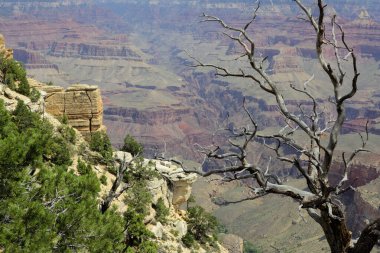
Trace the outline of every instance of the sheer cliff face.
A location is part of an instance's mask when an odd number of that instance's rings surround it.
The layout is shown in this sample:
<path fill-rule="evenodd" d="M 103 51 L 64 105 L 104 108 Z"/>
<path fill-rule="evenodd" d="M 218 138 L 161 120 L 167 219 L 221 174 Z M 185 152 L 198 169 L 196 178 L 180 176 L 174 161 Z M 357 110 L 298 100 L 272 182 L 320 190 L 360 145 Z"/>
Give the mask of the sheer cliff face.
<path fill-rule="evenodd" d="M 103 104 L 99 88 L 97 86 L 93 86 L 81 84 L 73 85 L 66 89 L 58 86 L 43 86 L 38 88 L 46 93 L 45 98 L 45 109 L 47 113 L 57 117 L 61 117 L 66 116 L 68 120 L 68 123 L 82 133 L 85 137 L 90 135 L 92 132 L 105 130 L 103 123 Z"/>

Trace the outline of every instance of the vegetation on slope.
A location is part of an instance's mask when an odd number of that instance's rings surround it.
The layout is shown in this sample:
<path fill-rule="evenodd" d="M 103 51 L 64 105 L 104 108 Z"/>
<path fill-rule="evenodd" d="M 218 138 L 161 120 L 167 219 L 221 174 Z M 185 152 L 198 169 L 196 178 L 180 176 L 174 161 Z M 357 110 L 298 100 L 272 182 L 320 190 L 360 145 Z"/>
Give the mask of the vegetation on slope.
<path fill-rule="evenodd" d="M 121 187 L 127 187 L 123 198 L 127 207 L 123 213 L 114 206 L 110 206 L 106 210 L 101 209 L 105 196 L 101 196 L 101 184 L 107 185 L 107 178 L 103 174 L 100 180 L 92 167 L 100 162 L 106 169 L 117 177 L 121 171 L 117 164 L 109 138 L 105 132 L 94 132 L 89 143 L 79 143 L 74 129 L 67 124 L 64 116 L 59 126 L 53 127 L 48 120 L 33 112 L 19 99 L 16 109 L 10 113 L 0 98 L 0 252 L 108 252 L 153 253 L 158 252 L 159 247 L 154 240 L 154 234 L 147 229 L 144 219 L 150 214 L 152 203 L 152 196 L 147 186 L 147 182 L 160 175 L 148 167 L 141 155 L 143 148 L 132 136 L 127 135 L 124 140 L 123 150 L 131 153 L 133 158 L 121 175 L 122 181 Z M 25 77 L 25 72 L 17 62 L 2 59 L 0 77 L 6 77 L 2 80 L 10 88 L 31 96 L 29 85 Z M 197 221 L 203 221 L 202 217 L 206 217 L 207 222 L 215 220 L 203 214 L 195 216 L 190 213 L 189 218 L 191 231 L 188 231 L 201 243 L 215 243 L 215 237 L 208 233 L 214 228 L 200 226 Z M 162 199 L 154 207 L 156 211 L 156 220 L 165 223 L 170 213 Z M 87 145 L 99 159 L 89 159 L 91 155 Z M 108 194 L 112 193 L 112 187 Z"/>
<path fill-rule="evenodd" d="M 100 184 L 94 172 L 88 170 L 77 176 L 73 170 L 69 170 L 71 143 L 62 135 L 53 131 L 53 127 L 46 121 L 42 120 L 38 115 L 30 111 L 23 103 L 19 102 L 15 111 L 11 114 L 4 108 L 4 103 L 0 99 L 0 243 L 0 247 L 6 252 L 62 252 L 69 251 L 114 252 L 123 249 L 123 238 L 124 220 L 113 209 L 103 215 L 98 210 L 98 196 L 100 189 Z"/>
<path fill-rule="evenodd" d="M 126 185 L 130 185 L 123 201 L 129 206 L 123 214 L 111 207 L 103 214 L 99 208 L 102 200 L 100 194 L 101 184 L 90 162 L 80 158 L 75 169 L 72 166 L 72 158 L 76 153 L 76 133 L 70 126 L 63 124 L 55 130 L 49 122 L 30 110 L 23 102 L 19 101 L 17 107 L 12 113 L 7 111 L 2 100 L 0 101 L 0 250 L 7 252 L 108 252 L 151 253 L 158 252 L 158 245 L 152 240 L 154 236 L 144 224 L 144 219 L 150 212 L 152 197 L 147 187 L 147 181 L 159 175 L 147 168 L 141 157 L 135 160 L 134 166 L 125 172 L 123 181 Z M 216 220 L 198 207 L 190 207 L 188 217 L 189 231 L 183 243 L 189 247 L 193 247 L 195 242 L 213 245 L 216 240 L 215 233 Z M 109 171 L 115 173 L 111 160 L 112 148 L 105 133 L 101 133 L 91 140 L 90 146 L 101 154 L 102 160 L 108 163 Z M 157 220 L 165 223 L 169 214 L 161 199 L 155 206 Z M 127 143 L 137 145 L 133 138 L 129 137 Z M 186 244 L 186 238 L 190 238 L 191 242 Z M 141 151 L 142 146 L 134 146 Z"/>
<path fill-rule="evenodd" d="M 207 246 L 215 247 L 216 245 L 218 229 L 218 223 L 215 217 L 205 211 L 202 207 L 198 206 L 193 206 L 188 208 L 187 213 L 188 211 L 188 216 L 186 220 L 188 224 L 188 230 L 186 234 L 182 239 L 183 243 L 188 247 L 192 247 L 196 246 L 196 242 L 201 244 Z"/>
<path fill-rule="evenodd" d="M 12 59 L 8 59 L 4 57 L 5 56 L 0 54 L 0 81 L 6 85 L 12 90 L 14 90 L 23 95 L 30 97 L 32 101 L 38 100 L 40 94 L 35 88 L 31 88 L 27 79 L 25 70 L 20 63 Z"/>

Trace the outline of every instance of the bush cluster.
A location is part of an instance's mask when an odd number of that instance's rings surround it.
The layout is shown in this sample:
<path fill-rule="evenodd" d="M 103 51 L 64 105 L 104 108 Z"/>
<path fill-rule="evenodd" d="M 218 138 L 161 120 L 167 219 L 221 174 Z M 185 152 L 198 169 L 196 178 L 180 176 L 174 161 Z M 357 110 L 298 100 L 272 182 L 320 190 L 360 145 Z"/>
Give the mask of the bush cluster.
<path fill-rule="evenodd" d="M 162 198 L 159 198 L 156 204 L 155 206 L 154 204 L 154 208 L 156 212 L 156 217 L 155 215 L 156 220 L 162 223 L 163 224 L 165 224 L 167 221 L 169 213 L 169 208 L 166 207 Z"/>
<path fill-rule="evenodd" d="M 5 109 L 3 101 L 0 99 L 0 250 L 5 252 L 121 252 L 125 247 L 124 236 L 125 222 L 122 216 L 117 213 L 112 209 L 102 215 L 98 208 L 99 200 L 100 182 L 91 168 L 80 160 L 78 166 L 79 176 L 68 169 L 67 165 L 71 164 L 70 141 L 59 133 L 54 133 L 52 126 L 30 110 L 23 102 L 19 102 L 14 112 L 10 113 Z"/>
<path fill-rule="evenodd" d="M 188 215 L 186 219 L 188 226 L 188 231 L 186 235 L 182 239 L 183 244 L 188 247 L 193 247 L 196 242 L 206 245 L 212 246 L 214 247 L 217 240 L 218 223 L 215 217 L 205 211 L 202 207 L 198 206 L 192 206 L 194 207 L 189 207 L 187 211 Z"/>
<path fill-rule="evenodd" d="M 261 253 L 262 251 L 257 247 L 251 243 L 247 241 L 244 240 L 243 247 L 243 252 L 246 253 Z"/>
<path fill-rule="evenodd" d="M 5 55 L 0 55 L 0 81 L 6 85 L 12 90 L 14 90 L 23 95 L 30 97 L 33 102 L 36 102 L 40 98 L 40 94 L 35 88 L 31 88 L 27 79 L 26 72 L 22 65 L 18 62 L 13 59 L 8 59 L 3 56 Z"/>
<path fill-rule="evenodd" d="M 105 131 L 98 131 L 100 132 L 96 132 L 92 133 L 91 138 L 89 145 L 91 150 L 100 153 L 106 161 L 110 161 L 112 159 L 113 151 L 111 143 L 109 138 Z"/>
<path fill-rule="evenodd" d="M 76 141 L 75 130 L 68 126 L 65 118 L 61 119 L 64 124 L 55 133 L 52 126 L 37 114 L 32 112 L 21 100 L 12 114 L 7 111 L 2 100 L 0 100 L 0 251 L 5 252 L 117 252 L 154 253 L 158 252 L 158 245 L 152 241 L 153 235 L 144 225 L 144 218 L 150 210 L 152 197 L 146 186 L 146 181 L 156 175 L 143 164 L 143 158 L 137 159 L 135 165 L 123 176 L 126 184 L 133 182 L 133 186 L 128 192 L 125 200 L 129 209 L 122 215 L 112 208 L 103 213 L 99 210 L 100 202 L 100 185 L 108 182 L 104 175 L 99 179 L 90 165 L 79 159 L 76 172 L 68 167 L 72 165 L 73 145 Z M 27 82 L 26 75 L 20 64 L 0 57 L 0 80 L 10 88 L 29 96 L 36 97 Z M 91 149 L 100 153 L 106 161 L 112 161 L 112 147 L 106 132 L 98 132 L 93 134 L 89 144 Z M 134 155 L 142 154 L 142 146 L 129 136 L 126 140 L 126 149 Z"/>
<path fill-rule="evenodd" d="M 125 136 L 123 146 L 121 150 L 127 152 L 131 153 L 133 156 L 142 155 L 143 151 L 143 146 L 135 140 L 135 138 L 128 134 L 128 135 Z"/>

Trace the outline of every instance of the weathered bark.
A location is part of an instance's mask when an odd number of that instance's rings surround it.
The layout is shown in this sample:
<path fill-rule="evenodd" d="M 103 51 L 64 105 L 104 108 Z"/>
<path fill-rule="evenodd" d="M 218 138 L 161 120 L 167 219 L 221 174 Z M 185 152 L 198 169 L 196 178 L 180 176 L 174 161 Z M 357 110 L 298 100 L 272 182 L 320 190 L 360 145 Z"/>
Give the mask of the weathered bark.
<path fill-rule="evenodd" d="M 107 195 L 103 200 L 100 206 L 100 210 L 103 214 L 104 213 L 108 210 L 112 203 L 115 198 L 117 198 L 131 186 L 127 183 L 123 183 L 124 176 L 126 171 L 131 164 L 136 158 L 137 157 L 133 157 L 131 161 L 127 162 L 126 163 L 126 159 L 124 156 L 123 162 L 122 160 L 118 169 L 115 181 L 114 181 L 112 186 Z M 121 189 L 120 188 L 122 184 L 125 184 Z"/>
<path fill-rule="evenodd" d="M 101 213 L 105 213 L 111 205 L 114 199 L 121 195 L 122 192 L 116 193 L 116 192 L 120 186 L 121 182 L 122 184 L 123 175 L 120 174 L 115 180 L 107 196 L 102 202 L 100 208 Z"/>
<path fill-rule="evenodd" d="M 345 221 L 343 212 L 337 207 L 333 207 L 332 211 L 335 216 L 341 219 L 332 218 L 328 210 L 321 210 L 321 220 L 320 225 L 321 225 L 329 245 L 332 253 L 346 253 L 350 245 L 351 237 L 351 233 L 347 227 Z"/>
<path fill-rule="evenodd" d="M 379 243 L 380 237 L 380 218 L 379 218 L 373 222 L 366 227 L 362 232 L 361 235 L 356 243 L 353 248 L 348 250 L 348 253 L 368 253 L 372 250 L 375 245 Z"/>

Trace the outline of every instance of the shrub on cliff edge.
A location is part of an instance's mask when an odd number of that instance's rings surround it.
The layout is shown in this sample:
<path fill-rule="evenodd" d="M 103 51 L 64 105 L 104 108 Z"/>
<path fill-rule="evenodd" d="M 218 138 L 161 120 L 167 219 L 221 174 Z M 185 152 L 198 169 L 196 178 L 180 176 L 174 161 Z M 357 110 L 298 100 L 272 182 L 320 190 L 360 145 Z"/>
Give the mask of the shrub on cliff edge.
<path fill-rule="evenodd" d="M 13 59 L 8 59 L 3 56 L 5 55 L 0 55 L 0 81 L 7 85 L 10 89 L 14 90 L 26 96 L 30 96 L 31 90 L 28 81 L 26 77 L 26 72 L 24 68 L 23 68 L 21 64 Z"/>
<path fill-rule="evenodd" d="M 124 140 L 124 144 L 121 150 L 127 152 L 131 153 L 134 156 L 141 155 L 143 152 L 143 146 L 139 143 L 136 141 L 134 137 L 128 134 L 128 135 L 125 136 Z"/>
<path fill-rule="evenodd" d="M 107 162 L 111 159 L 112 159 L 113 151 L 111 143 L 109 138 L 105 131 L 98 131 L 100 132 L 96 132 L 92 133 L 90 143 L 90 149 L 93 151 L 99 152 Z"/>

